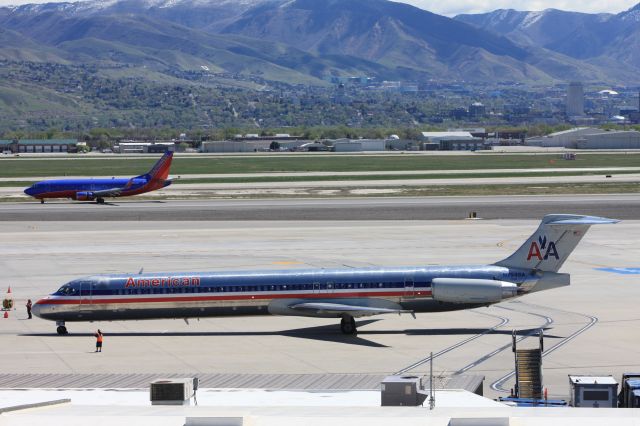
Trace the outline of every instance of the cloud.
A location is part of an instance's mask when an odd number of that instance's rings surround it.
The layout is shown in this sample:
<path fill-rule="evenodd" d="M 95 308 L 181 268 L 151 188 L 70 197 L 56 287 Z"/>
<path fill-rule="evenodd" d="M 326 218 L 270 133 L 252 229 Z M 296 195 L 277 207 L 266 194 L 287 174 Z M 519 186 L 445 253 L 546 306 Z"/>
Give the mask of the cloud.
<path fill-rule="evenodd" d="M 601 0 L 583 0 L 579 2 L 572 0 L 458 0 L 450 2 L 445 2 L 430 0 L 395 0 L 410 4 L 435 13 L 447 16 L 453 16 L 463 13 L 482 13 L 492 11 L 498 9 L 514 9 L 522 11 L 538 11 L 550 8 L 589 13 L 598 13 L 602 12 L 613 13 L 618 13 L 628 9 L 637 4 L 638 0 L 609 0 L 605 2 Z"/>

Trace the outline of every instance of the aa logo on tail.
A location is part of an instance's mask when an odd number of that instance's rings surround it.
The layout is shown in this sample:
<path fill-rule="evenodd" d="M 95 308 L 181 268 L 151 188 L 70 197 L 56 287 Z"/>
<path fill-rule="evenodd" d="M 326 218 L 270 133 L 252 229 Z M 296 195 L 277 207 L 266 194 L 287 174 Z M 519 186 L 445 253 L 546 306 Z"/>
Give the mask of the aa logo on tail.
<path fill-rule="evenodd" d="M 559 258 L 555 243 L 556 242 L 551 241 L 547 242 L 547 236 L 541 236 L 538 238 L 538 242 L 532 241 L 528 252 L 527 261 L 534 257 L 540 260 L 547 260 L 549 256 L 554 257 L 557 261 Z M 544 251 L 544 255 L 542 254 Z"/>

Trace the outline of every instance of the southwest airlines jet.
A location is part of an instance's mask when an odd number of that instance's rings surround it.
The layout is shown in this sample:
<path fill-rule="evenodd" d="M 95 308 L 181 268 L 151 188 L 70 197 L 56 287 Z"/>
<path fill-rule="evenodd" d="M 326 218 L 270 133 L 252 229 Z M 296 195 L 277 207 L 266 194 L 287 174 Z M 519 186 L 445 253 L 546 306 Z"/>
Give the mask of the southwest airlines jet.
<path fill-rule="evenodd" d="M 546 215 L 531 237 L 509 257 L 493 264 L 474 266 L 431 266 L 370 268 L 360 269 L 264 270 L 232 272 L 182 272 L 105 275 L 96 275 L 74 280 L 63 285 L 54 293 L 38 301 L 33 307 L 33 313 L 41 318 L 56 321 L 58 334 L 67 334 L 65 323 L 75 321 L 127 320 L 252 315 L 284 315 L 341 319 L 341 332 L 352 335 L 357 331 L 354 318 L 375 315 L 459 310 L 486 306 L 530 293 L 570 285 L 569 274 L 557 272 L 591 225 L 617 223 L 617 220 L 598 217 L 562 214 Z"/>
<path fill-rule="evenodd" d="M 168 177 L 173 155 L 173 151 L 167 151 L 148 173 L 128 179 L 79 179 L 47 180 L 38 182 L 23 191 L 27 194 L 39 200 L 43 203 L 45 198 L 68 198 L 80 201 L 95 201 L 103 205 L 105 197 L 118 197 L 136 195 L 163 188 L 170 185 L 172 181 Z"/>

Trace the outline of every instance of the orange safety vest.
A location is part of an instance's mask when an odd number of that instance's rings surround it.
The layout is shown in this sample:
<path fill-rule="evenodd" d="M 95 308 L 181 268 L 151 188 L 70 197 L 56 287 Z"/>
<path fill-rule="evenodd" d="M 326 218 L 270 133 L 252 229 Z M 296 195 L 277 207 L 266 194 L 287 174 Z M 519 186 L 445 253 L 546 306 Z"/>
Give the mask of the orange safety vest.
<path fill-rule="evenodd" d="M 97 342 L 98 343 L 102 343 L 103 341 L 103 335 L 101 334 L 96 334 Z"/>

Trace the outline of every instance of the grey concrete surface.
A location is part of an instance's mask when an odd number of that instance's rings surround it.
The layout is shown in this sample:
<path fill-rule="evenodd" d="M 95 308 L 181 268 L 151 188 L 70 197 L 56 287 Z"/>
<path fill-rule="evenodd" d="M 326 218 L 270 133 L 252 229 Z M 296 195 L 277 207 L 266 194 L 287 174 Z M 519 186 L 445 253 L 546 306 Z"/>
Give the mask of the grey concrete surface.
<path fill-rule="evenodd" d="M 107 205 L 98 205 L 94 202 L 78 202 L 67 200 L 49 201 L 43 205 L 38 202 L 0 203 L 0 216 L 3 221 L 159 221 L 189 220 L 193 221 L 264 220 L 286 221 L 299 220 L 341 220 L 348 221 L 375 220 L 424 220 L 463 219 L 474 210 L 479 217 L 487 219 L 537 219 L 545 214 L 566 212 L 615 217 L 621 219 L 640 219 L 640 196 L 636 194 L 617 194 L 605 195 L 586 195 L 503 196 L 405 197 L 263 199 L 249 199 L 150 200 L 142 200 L 136 197 L 111 200 Z"/>
<path fill-rule="evenodd" d="M 69 324 L 70 336 L 55 336 L 53 323 L 38 319 L 26 320 L 25 299 L 37 299 L 71 279 L 94 273 L 153 271 L 168 271 L 395 265 L 492 263 L 512 253 L 536 227 L 539 220 L 499 220 L 491 221 L 390 221 L 202 222 L 0 222 L 0 293 L 10 286 L 17 308 L 7 319 L 0 318 L 0 357 L 6 372 L 38 374 L 110 373 L 127 374 L 165 373 L 320 374 L 386 374 L 396 372 L 426 358 L 430 352 L 444 352 L 435 359 L 435 372 L 447 376 L 471 365 L 465 373 L 486 375 L 485 393 L 491 396 L 501 395 L 488 386 L 511 371 L 514 363 L 510 347 L 486 356 L 510 344 L 512 328 L 525 334 L 552 320 L 546 332 L 548 349 L 562 342 L 596 318 L 596 324 L 544 358 L 544 381 L 551 397 L 568 395 L 567 374 L 612 374 L 618 378 L 623 371 L 638 370 L 640 275 L 620 275 L 593 269 L 603 267 L 639 267 L 640 221 L 627 221 L 611 226 L 593 227 L 562 269 L 572 274 L 572 286 L 531 295 L 517 301 L 469 311 L 419 315 L 415 320 L 408 316 L 379 316 L 361 321 L 357 337 L 341 336 L 337 321 L 311 318 L 269 317 L 210 318 L 189 321 L 173 320 Z M 93 332 L 98 327 L 106 333 L 103 353 L 95 354 Z M 474 339 L 468 340 L 505 320 L 509 323 Z M 411 372 L 428 373 L 428 364 L 421 364 Z M 536 346 L 537 338 L 523 340 L 522 347 Z"/>

